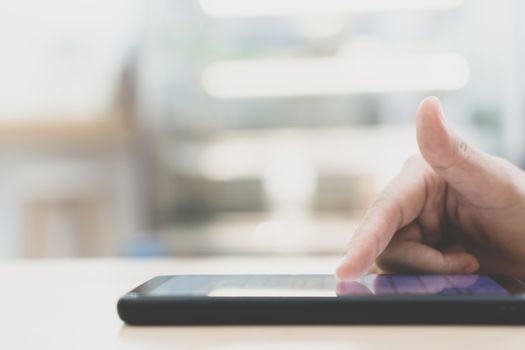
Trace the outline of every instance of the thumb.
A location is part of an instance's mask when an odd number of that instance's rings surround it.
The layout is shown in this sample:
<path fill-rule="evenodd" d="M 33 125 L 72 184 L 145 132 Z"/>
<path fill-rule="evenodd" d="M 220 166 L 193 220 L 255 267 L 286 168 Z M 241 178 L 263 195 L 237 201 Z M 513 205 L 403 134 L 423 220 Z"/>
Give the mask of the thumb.
<path fill-rule="evenodd" d="M 487 200 L 487 196 L 481 199 L 480 195 L 484 196 L 482 190 L 504 182 L 505 173 L 501 173 L 501 161 L 468 145 L 451 130 L 445 124 L 442 107 L 438 98 L 434 97 L 428 97 L 423 100 L 418 109 L 416 125 L 417 133 L 417 140 L 421 154 L 428 164 L 453 188 L 471 200 Z"/>

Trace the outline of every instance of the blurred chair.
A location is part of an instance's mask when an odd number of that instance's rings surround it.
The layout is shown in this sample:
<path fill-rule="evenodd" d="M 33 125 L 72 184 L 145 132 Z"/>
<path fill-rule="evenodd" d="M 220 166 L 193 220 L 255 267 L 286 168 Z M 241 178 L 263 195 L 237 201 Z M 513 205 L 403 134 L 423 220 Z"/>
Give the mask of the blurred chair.
<path fill-rule="evenodd" d="M 89 256 L 111 255 L 116 253 L 116 218 L 117 212 L 114 207 L 115 188 L 110 176 L 103 176 L 108 170 L 102 171 L 103 167 L 96 162 L 89 164 L 63 164 L 32 166 L 32 173 L 38 174 L 39 182 L 22 177 L 19 186 L 23 198 L 21 202 L 20 215 L 22 219 L 21 225 L 20 255 L 26 257 Z"/>
<path fill-rule="evenodd" d="M 111 253 L 107 241 L 111 233 L 104 226 L 104 204 L 102 198 L 83 196 L 66 198 L 39 198 L 25 204 L 24 213 L 26 224 L 24 239 L 23 256 L 32 258 L 67 255 L 74 256 L 87 256 L 102 255 Z"/>

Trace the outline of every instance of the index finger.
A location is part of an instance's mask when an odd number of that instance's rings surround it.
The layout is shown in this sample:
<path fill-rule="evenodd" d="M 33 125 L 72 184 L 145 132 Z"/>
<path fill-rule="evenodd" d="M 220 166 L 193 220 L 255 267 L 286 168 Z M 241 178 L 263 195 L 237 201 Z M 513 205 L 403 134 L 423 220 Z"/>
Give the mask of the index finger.
<path fill-rule="evenodd" d="M 383 251 L 397 231 L 417 218 L 425 204 L 427 193 L 425 177 L 431 170 L 430 166 L 419 156 L 414 156 L 405 163 L 400 172 L 386 187 L 366 213 L 350 242 L 345 256 L 336 271 L 336 277 L 341 280 L 358 278 L 372 265 L 379 254 Z"/>

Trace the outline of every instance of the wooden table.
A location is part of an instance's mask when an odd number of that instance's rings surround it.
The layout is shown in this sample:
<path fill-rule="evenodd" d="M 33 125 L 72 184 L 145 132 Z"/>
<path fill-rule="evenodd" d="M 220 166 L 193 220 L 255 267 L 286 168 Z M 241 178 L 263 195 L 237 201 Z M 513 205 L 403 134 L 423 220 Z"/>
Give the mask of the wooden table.
<path fill-rule="evenodd" d="M 439 350 L 462 349 L 525 349 L 525 327 L 515 326 L 260 326 L 154 327 L 126 327 L 118 318 L 115 308 L 118 297 L 150 277 L 161 274 L 192 273 L 331 273 L 337 262 L 336 258 L 232 258 L 209 259 L 156 259 L 150 260 L 118 259 L 36 260 L 6 260 L 0 263 L 0 349 L 202 349 L 225 350 L 256 349 L 291 349 L 296 350 L 323 349 L 409 349 Z"/>

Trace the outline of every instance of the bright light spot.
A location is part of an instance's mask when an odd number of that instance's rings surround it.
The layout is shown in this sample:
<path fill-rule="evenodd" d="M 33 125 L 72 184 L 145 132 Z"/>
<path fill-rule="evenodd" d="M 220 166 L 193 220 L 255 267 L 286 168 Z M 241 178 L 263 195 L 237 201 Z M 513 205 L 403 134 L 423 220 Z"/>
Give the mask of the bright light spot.
<path fill-rule="evenodd" d="M 288 253 L 292 252 L 303 253 L 307 250 L 313 233 L 313 228 L 310 223 L 309 219 L 307 215 L 299 216 L 305 213 L 295 213 L 297 217 L 293 217 L 293 213 L 289 212 L 279 213 L 275 213 L 284 219 L 264 221 L 257 225 L 252 234 L 252 247 L 265 251 L 269 250 L 278 253 Z"/>
<path fill-rule="evenodd" d="M 200 4 L 202 9 L 207 15 L 215 17 L 239 17 L 272 16 L 316 15 L 321 14 L 346 13 L 380 12 L 395 11 L 400 11 L 443 10 L 457 7 L 462 4 L 462 0 L 310 0 L 306 1 L 302 0 L 200 0 Z"/>
<path fill-rule="evenodd" d="M 299 152 L 287 151 L 283 151 L 272 158 L 263 173 L 262 177 L 263 185 L 266 193 L 273 205 L 293 205 L 302 204 L 303 206 L 307 205 L 314 193 L 317 180 L 317 175 L 312 163 L 303 157 Z"/>
<path fill-rule="evenodd" d="M 345 22 L 343 15 L 326 15 L 324 16 L 313 16 L 299 17 L 296 21 L 299 32 L 305 37 L 314 39 L 321 38 L 331 37 L 337 35 L 343 30 Z"/>
<path fill-rule="evenodd" d="M 320 95 L 414 91 L 438 91 L 457 90 L 464 86 L 469 78 L 469 66 L 464 57 L 456 53 L 393 53 L 395 54 L 360 55 L 346 57 L 263 60 L 228 61 L 213 63 L 204 71 L 202 79 L 205 90 L 212 96 L 218 98 L 241 98 Z"/>
<path fill-rule="evenodd" d="M 286 236 L 285 227 L 281 222 L 277 221 L 270 221 L 265 221 L 258 224 L 252 234 L 252 242 L 254 246 L 259 247 L 275 246 L 277 242 L 281 240 L 280 236 L 281 237 Z"/>

